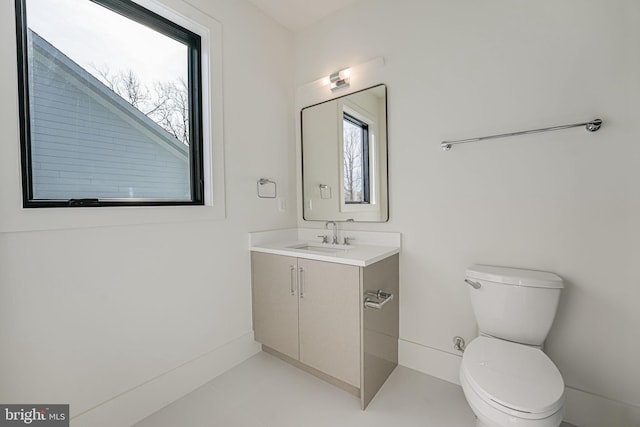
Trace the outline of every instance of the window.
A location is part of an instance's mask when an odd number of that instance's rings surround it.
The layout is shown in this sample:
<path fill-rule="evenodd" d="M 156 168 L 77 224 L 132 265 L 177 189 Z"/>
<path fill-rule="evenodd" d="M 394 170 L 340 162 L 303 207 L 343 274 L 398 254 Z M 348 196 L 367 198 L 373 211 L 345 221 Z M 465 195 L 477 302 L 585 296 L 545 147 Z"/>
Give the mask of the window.
<path fill-rule="evenodd" d="M 370 204 L 369 146 L 369 131 L 368 124 L 344 112 L 343 121 L 343 156 L 344 168 L 343 173 L 344 179 L 343 186 L 345 203 L 350 204 Z"/>
<path fill-rule="evenodd" d="M 128 0 L 16 0 L 18 40 L 23 203 L 25 207 L 176 205 L 204 205 L 204 182 L 202 122 L 201 39 L 198 35 Z"/>

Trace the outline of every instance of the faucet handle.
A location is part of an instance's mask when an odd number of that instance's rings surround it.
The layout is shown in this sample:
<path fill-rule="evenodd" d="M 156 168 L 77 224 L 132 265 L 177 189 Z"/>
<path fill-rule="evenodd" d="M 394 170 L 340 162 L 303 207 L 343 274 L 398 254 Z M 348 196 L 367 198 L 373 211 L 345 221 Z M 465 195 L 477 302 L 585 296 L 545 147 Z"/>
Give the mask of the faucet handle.
<path fill-rule="evenodd" d="M 350 242 L 356 240 L 354 237 L 347 237 L 346 235 L 343 239 L 344 242 L 342 243 L 345 245 L 350 245 Z"/>
<path fill-rule="evenodd" d="M 328 243 L 328 239 L 329 239 L 327 235 L 318 235 L 317 237 L 321 238 L 322 239 L 322 243 Z"/>

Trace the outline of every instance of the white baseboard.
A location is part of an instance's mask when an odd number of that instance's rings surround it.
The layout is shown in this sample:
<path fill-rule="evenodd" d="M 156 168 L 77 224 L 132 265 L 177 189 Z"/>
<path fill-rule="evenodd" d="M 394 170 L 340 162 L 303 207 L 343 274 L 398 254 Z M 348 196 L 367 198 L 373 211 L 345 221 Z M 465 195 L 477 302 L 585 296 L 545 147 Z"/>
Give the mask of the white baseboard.
<path fill-rule="evenodd" d="M 455 384 L 460 385 L 459 377 L 459 373 L 461 361 L 461 356 L 456 355 L 412 342 L 399 339 L 399 348 L 398 363 L 403 366 L 410 368 L 429 375 Z"/>
<path fill-rule="evenodd" d="M 640 407 L 613 400 L 575 389 L 569 386 L 565 387 L 565 421 L 579 427 L 636 427 L 640 426 Z M 459 385 L 459 372 L 461 360 L 460 356 L 415 343 L 399 339 L 399 364 L 437 378 Z"/>
<path fill-rule="evenodd" d="M 221 347 L 193 360 L 133 389 L 99 405 L 94 408 L 71 419 L 70 427 L 128 427 L 175 401 L 252 356 L 261 351 L 260 345 L 254 341 L 253 333 L 249 333 Z"/>
<path fill-rule="evenodd" d="M 636 427 L 640 426 L 640 407 L 631 405 L 596 395 L 569 387 L 565 387 L 565 420 L 570 423 L 578 427 L 602 427 L 606 426 L 627 427 Z"/>

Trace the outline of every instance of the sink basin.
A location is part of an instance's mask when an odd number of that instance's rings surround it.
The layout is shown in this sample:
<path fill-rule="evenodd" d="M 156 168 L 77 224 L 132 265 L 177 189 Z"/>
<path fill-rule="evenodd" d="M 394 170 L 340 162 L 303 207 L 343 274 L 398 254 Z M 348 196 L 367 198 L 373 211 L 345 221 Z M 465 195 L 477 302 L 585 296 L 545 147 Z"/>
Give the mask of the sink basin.
<path fill-rule="evenodd" d="M 289 246 L 288 248 L 302 250 L 312 252 L 327 254 L 331 254 L 342 253 L 347 252 L 350 248 L 341 247 L 336 245 L 330 246 L 329 245 L 325 246 L 306 244 L 302 244 L 298 245 Z"/>

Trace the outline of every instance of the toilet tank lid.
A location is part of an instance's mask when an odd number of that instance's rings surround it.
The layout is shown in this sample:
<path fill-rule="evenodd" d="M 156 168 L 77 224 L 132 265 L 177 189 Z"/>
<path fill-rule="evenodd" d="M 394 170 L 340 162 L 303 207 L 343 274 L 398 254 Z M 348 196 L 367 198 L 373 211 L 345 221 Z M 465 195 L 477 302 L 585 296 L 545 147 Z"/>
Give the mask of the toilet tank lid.
<path fill-rule="evenodd" d="M 552 288 L 563 288 L 563 279 L 554 273 L 539 271 L 506 267 L 483 265 L 472 265 L 466 269 L 466 278 L 488 281 L 505 284 L 529 287 Z"/>

